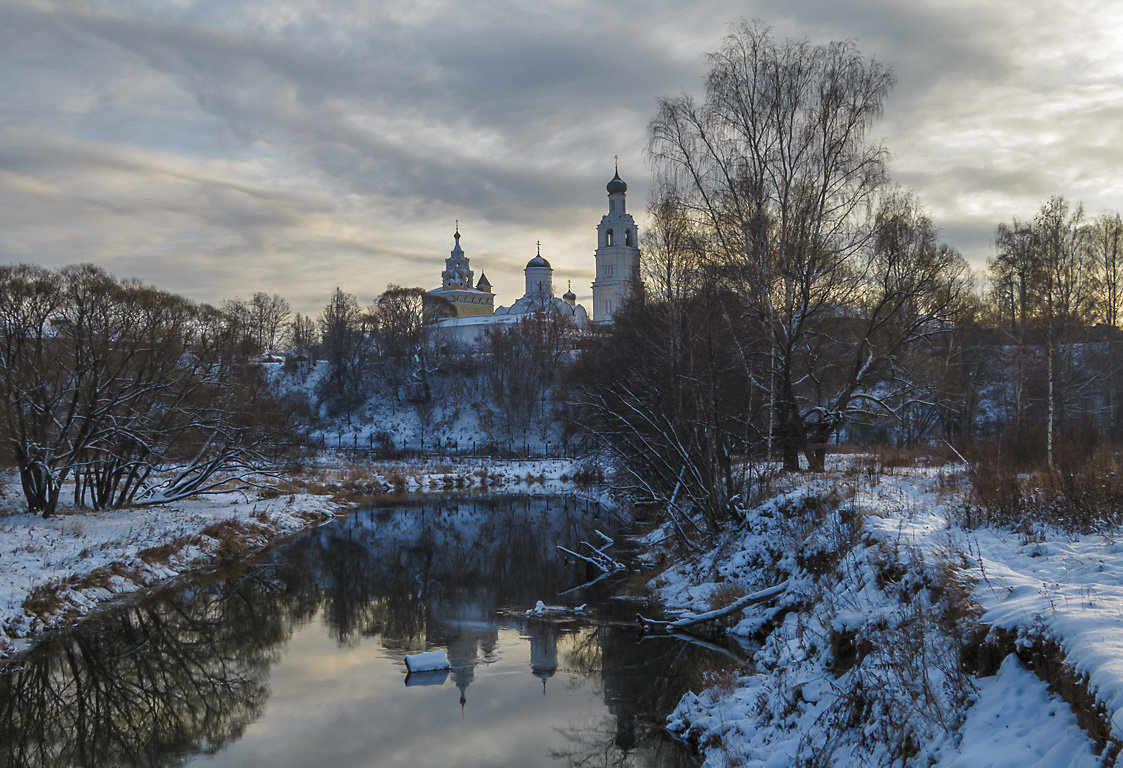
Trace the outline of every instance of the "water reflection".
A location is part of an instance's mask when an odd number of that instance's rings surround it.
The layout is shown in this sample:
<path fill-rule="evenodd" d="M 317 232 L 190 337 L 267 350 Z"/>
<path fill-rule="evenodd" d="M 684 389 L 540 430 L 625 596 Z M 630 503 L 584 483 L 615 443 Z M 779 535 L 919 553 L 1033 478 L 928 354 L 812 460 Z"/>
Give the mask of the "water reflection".
<path fill-rule="evenodd" d="M 705 667 L 727 662 L 719 655 L 665 638 L 640 642 L 633 627 L 616 618 L 608 581 L 563 599 L 597 606 L 597 619 L 546 621 L 522 617 L 519 611 L 587 579 L 586 565 L 559 558 L 554 545 L 590 537 L 594 526 L 611 532 L 617 523 L 571 499 L 518 497 L 381 503 L 295 539 L 236 572 L 196 581 L 114 610 L 99 620 L 41 645 L 0 674 L 0 755 L 7 766 L 303 765 L 314 762 L 336 765 L 496 765 L 557 763 L 584 766 L 685 766 L 683 753 L 659 738 L 656 725 Z M 446 649 L 452 670 L 405 679 L 402 654 L 436 647 Z"/>

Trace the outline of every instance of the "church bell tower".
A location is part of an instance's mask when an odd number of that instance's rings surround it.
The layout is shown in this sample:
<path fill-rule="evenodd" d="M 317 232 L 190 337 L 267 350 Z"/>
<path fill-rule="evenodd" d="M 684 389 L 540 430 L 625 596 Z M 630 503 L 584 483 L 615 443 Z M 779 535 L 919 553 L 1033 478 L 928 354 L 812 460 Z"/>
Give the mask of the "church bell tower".
<path fill-rule="evenodd" d="M 596 276 L 592 286 L 593 294 L 593 321 L 610 321 L 631 294 L 639 277 L 638 231 L 632 216 L 626 212 L 626 198 L 627 184 L 620 178 L 617 165 L 615 176 L 607 185 L 609 208 L 597 228 L 598 236 L 598 246 L 595 252 Z"/>

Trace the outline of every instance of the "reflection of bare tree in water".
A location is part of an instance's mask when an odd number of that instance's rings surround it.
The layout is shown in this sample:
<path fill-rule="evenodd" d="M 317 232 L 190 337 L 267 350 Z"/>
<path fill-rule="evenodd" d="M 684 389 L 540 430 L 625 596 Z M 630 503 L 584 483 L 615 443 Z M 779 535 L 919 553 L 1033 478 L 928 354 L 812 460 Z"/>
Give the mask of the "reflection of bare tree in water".
<path fill-rule="evenodd" d="M 550 499 L 458 500 L 367 510 L 293 540 L 216 584 L 201 580 L 101 614 L 97 620 L 34 650 L 0 673 L 0 764 L 14 768 L 171 766 L 197 753 L 215 753 L 261 714 L 269 694 L 268 671 L 296 627 L 320 615 L 335 641 L 345 645 L 376 634 L 385 647 L 402 650 L 435 644 L 447 647 L 463 693 L 472 681 L 474 666 L 494 659 L 500 607 L 529 605 L 585 578 L 584 563 L 564 563 L 555 545 L 588 537 L 593 524 L 575 502 Z M 627 761 L 651 749 L 642 713 L 670 711 L 695 658 L 676 642 L 637 654 L 634 631 L 610 626 L 569 636 L 569 628 L 540 627 L 533 631 L 531 672 L 545 682 L 557 674 L 559 653 L 568 672 L 594 680 L 614 716 L 602 723 L 574 731 L 573 765 L 648 765 Z"/>
<path fill-rule="evenodd" d="M 672 710 L 684 693 L 694 687 L 707 671 L 720 669 L 726 663 L 721 654 L 667 637 L 641 637 L 635 627 L 607 624 L 574 634 L 563 655 L 565 667 L 572 673 L 595 682 L 612 716 L 597 723 L 579 725 L 563 732 L 574 742 L 573 750 L 559 755 L 575 766 L 685 766 L 694 764 L 687 751 L 666 737 L 660 717 Z"/>
<path fill-rule="evenodd" d="M 38 648 L 0 676 L 0 762 L 7 766 L 147 766 L 176 764 L 183 755 L 214 751 L 238 735 L 261 711 L 268 696 L 267 673 L 280 643 L 289 636 L 292 621 L 278 590 L 263 583 L 244 579 L 191 598 L 169 594 L 153 606 L 136 606 L 118 610 L 103 618 L 99 626 L 81 629 Z"/>
<path fill-rule="evenodd" d="M 618 725 L 616 718 L 609 716 L 594 721 L 558 730 L 573 744 L 573 748 L 565 751 L 551 751 L 554 760 L 564 761 L 575 768 L 696 768 L 698 764 L 685 746 L 677 743 L 660 731 L 652 731 L 646 734 L 632 747 L 620 748 L 614 743 Z"/>

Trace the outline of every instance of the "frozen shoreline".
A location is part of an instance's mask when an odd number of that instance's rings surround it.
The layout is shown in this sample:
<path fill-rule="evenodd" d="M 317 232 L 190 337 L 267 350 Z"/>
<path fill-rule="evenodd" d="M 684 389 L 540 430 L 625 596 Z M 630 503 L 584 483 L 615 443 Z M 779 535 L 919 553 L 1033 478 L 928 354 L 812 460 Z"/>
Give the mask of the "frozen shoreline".
<path fill-rule="evenodd" d="M 652 584 L 668 611 L 700 613 L 788 579 L 784 594 L 774 605 L 748 608 L 730 631 L 747 638 L 763 628 L 766 638 L 753 657 L 753 666 L 684 697 L 667 721 L 670 731 L 698 747 L 707 767 L 791 765 L 814 756 L 817 765 L 995 765 L 1045 768 L 1101 765 L 1103 758 L 1072 707 L 1049 689 L 1058 677 L 1085 689 L 1104 707 L 1112 743 L 1119 744 L 1123 682 L 1123 547 L 1107 536 L 1041 531 L 1036 539 L 999 527 L 967 529 L 959 524 L 965 482 L 960 467 L 916 467 L 870 476 L 840 468 L 821 476 L 781 477 L 771 497 L 750 511 L 748 525 L 728 532 L 704 552 L 672 563 Z M 1035 643 L 1055 644 L 1063 660 L 1063 670 L 1033 668 Z M 969 669 L 963 653 L 986 646 L 1000 655 L 998 669 Z M 991 627 L 1013 633 L 1014 643 L 1005 645 L 986 634 Z"/>
<path fill-rule="evenodd" d="M 225 559 L 246 557 L 275 541 L 349 513 L 355 481 L 360 483 L 363 493 L 460 491 L 473 489 L 557 492 L 573 489 L 574 461 L 556 459 L 513 461 L 439 459 L 417 462 L 378 462 L 351 465 L 326 454 L 313 472 L 294 479 L 300 487 L 279 495 L 233 492 L 190 499 L 162 506 L 93 512 L 60 505 L 60 512 L 47 519 L 24 512 L 17 480 L 8 475 L 0 485 L 0 556 L 0 661 L 20 652 L 48 633 L 65 629 L 110 600 L 140 592 L 177 577 L 215 565 Z"/>

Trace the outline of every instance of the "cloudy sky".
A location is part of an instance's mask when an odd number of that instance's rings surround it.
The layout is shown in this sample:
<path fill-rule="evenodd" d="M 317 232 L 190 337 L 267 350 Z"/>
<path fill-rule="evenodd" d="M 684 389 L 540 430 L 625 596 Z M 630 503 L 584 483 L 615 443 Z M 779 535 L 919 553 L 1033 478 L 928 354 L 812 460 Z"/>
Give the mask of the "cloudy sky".
<path fill-rule="evenodd" d="M 0 260 L 56 265 L 84 260 L 210 302 L 263 290 L 283 294 L 299 310 L 317 312 L 337 284 L 367 302 L 389 283 L 436 287 L 457 219 L 474 269 L 486 271 L 504 305 L 521 295 L 521 269 L 540 241 L 561 288 L 568 279 L 588 304 L 597 225 L 617 153 L 633 212 L 641 218 L 650 172 L 644 161 L 645 130 L 659 96 L 699 91 L 707 52 L 717 49 L 729 23 L 741 17 L 765 20 L 783 36 L 807 36 L 817 42 L 846 38 L 892 67 L 899 81 L 876 130 L 892 151 L 894 176 L 928 206 L 949 241 L 977 265 L 986 262 L 995 223 L 1032 213 L 1053 193 L 1084 201 L 1090 213 L 1123 208 L 1123 4 L 1102 0 L 748 0 L 654 1 L 356 0 L 3 0 L 0 14 Z"/>

